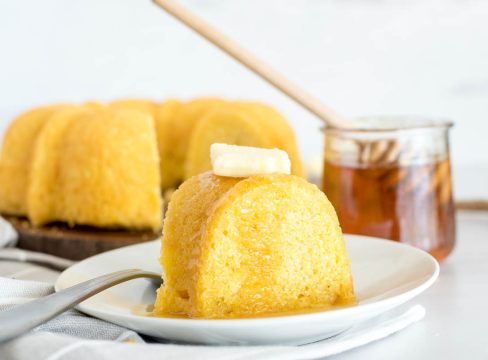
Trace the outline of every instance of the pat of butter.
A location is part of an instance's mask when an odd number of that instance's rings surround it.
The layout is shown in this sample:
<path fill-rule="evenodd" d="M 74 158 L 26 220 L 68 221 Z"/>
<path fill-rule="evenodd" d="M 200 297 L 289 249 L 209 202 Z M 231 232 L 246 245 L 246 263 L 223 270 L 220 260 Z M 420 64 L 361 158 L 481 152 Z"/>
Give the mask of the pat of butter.
<path fill-rule="evenodd" d="M 288 155 L 285 151 L 277 149 L 268 149 L 253 147 L 232 145 L 217 143 L 211 144 L 210 153 L 213 171 L 217 175 L 231 177 L 247 177 L 260 174 L 271 174 L 275 173 L 290 174 L 291 164 Z"/>

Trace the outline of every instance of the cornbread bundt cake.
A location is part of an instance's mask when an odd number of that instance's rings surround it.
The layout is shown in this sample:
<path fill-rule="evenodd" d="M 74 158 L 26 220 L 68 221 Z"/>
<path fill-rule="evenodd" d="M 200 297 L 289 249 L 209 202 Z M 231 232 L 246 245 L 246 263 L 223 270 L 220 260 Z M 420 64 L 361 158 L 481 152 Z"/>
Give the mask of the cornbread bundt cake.
<path fill-rule="evenodd" d="M 80 105 L 62 104 L 38 108 L 25 113 L 14 119 L 4 137 L 0 160 L 0 213 L 28 217 L 32 224 L 38 226 L 55 221 L 64 221 L 68 223 L 106 227 L 143 228 L 156 228 L 162 225 L 161 212 L 153 209 L 162 202 L 161 193 L 169 196 L 186 178 L 211 168 L 207 154 L 211 143 L 218 142 L 283 149 L 288 152 L 292 162 L 292 173 L 303 176 L 303 172 L 293 132 L 284 118 L 273 109 L 263 104 L 252 102 L 233 102 L 215 98 L 203 98 L 185 102 L 171 99 L 160 103 L 143 99 L 124 99 L 105 104 L 93 101 Z M 153 190 L 154 178 L 159 178 L 159 190 Z"/>
<path fill-rule="evenodd" d="M 303 168 L 299 158 L 297 144 L 292 129 L 285 119 L 277 112 L 265 105 L 257 103 L 243 102 L 226 104 L 215 108 L 202 117 L 191 133 L 185 165 L 185 179 L 211 169 L 210 161 L 208 154 L 211 143 L 223 143 L 264 148 L 277 148 L 287 151 L 292 163 L 292 173 L 299 176 L 304 176 Z"/>
<path fill-rule="evenodd" d="M 350 304 L 355 301 L 349 262 L 339 223 L 334 209 L 323 193 L 314 185 L 299 177 L 282 174 L 255 175 L 247 178 L 220 177 L 210 171 L 193 177 L 184 182 L 172 197 L 165 220 L 160 261 L 163 269 L 163 284 L 158 291 L 155 307 L 155 315 L 180 314 L 195 318 L 221 318 L 244 317 L 309 309 L 325 309 L 332 306 Z"/>

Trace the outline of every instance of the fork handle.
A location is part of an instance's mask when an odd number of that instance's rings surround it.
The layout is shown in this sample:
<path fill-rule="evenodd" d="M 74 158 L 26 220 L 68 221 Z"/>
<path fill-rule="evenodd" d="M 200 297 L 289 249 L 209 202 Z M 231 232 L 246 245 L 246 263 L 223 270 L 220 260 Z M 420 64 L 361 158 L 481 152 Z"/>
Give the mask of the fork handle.
<path fill-rule="evenodd" d="M 0 312 L 0 343 L 14 338 L 53 318 L 63 312 L 73 307 L 88 298 L 110 287 L 126 281 L 138 278 L 151 278 L 161 280 L 161 275 L 156 273 L 135 269 L 129 269 L 110 273 L 81 283 L 39 299 L 17 306 L 13 309 Z"/>

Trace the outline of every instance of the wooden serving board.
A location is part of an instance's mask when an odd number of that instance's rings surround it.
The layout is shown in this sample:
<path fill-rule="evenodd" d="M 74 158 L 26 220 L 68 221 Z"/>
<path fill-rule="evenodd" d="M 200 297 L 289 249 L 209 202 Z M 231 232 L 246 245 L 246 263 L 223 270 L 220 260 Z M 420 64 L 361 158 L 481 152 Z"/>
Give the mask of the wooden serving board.
<path fill-rule="evenodd" d="M 84 226 L 76 226 L 72 228 L 62 223 L 55 223 L 48 226 L 37 228 L 33 227 L 27 219 L 18 217 L 8 216 L 4 218 L 9 221 L 17 231 L 19 235 L 18 247 L 28 250 L 42 252 L 69 259 L 76 260 L 80 260 L 99 253 L 121 247 L 152 240 L 159 238 L 161 234 L 150 231 L 110 230 Z"/>

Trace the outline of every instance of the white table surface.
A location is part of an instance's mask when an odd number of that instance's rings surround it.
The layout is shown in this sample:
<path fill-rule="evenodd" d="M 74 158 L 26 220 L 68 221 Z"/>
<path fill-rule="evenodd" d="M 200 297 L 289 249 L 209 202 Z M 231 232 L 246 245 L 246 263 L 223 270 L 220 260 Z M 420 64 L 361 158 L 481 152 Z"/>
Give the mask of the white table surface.
<path fill-rule="evenodd" d="M 335 359 L 488 359 L 488 212 L 460 212 L 457 220 L 458 228 L 457 245 L 450 257 L 441 264 L 441 272 L 438 281 L 425 293 L 411 303 L 419 303 L 426 307 L 427 314 L 424 320 L 388 338 L 333 357 Z M 20 279 L 38 280 L 53 282 L 57 275 L 55 271 L 20 263 L 0 261 L 0 276 L 8 276 Z"/>
<path fill-rule="evenodd" d="M 476 359 L 488 359 L 488 212 L 459 212 L 457 222 L 457 242 L 456 247 L 449 257 L 441 264 L 441 270 L 439 278 L 435 284 L 421 296 L 413 300 L 412 303 L 419 303 L 426 307 L 427 312 L 424 320 L 386 339 L 362 347 L 334 357 L 334 359 Z"/>

